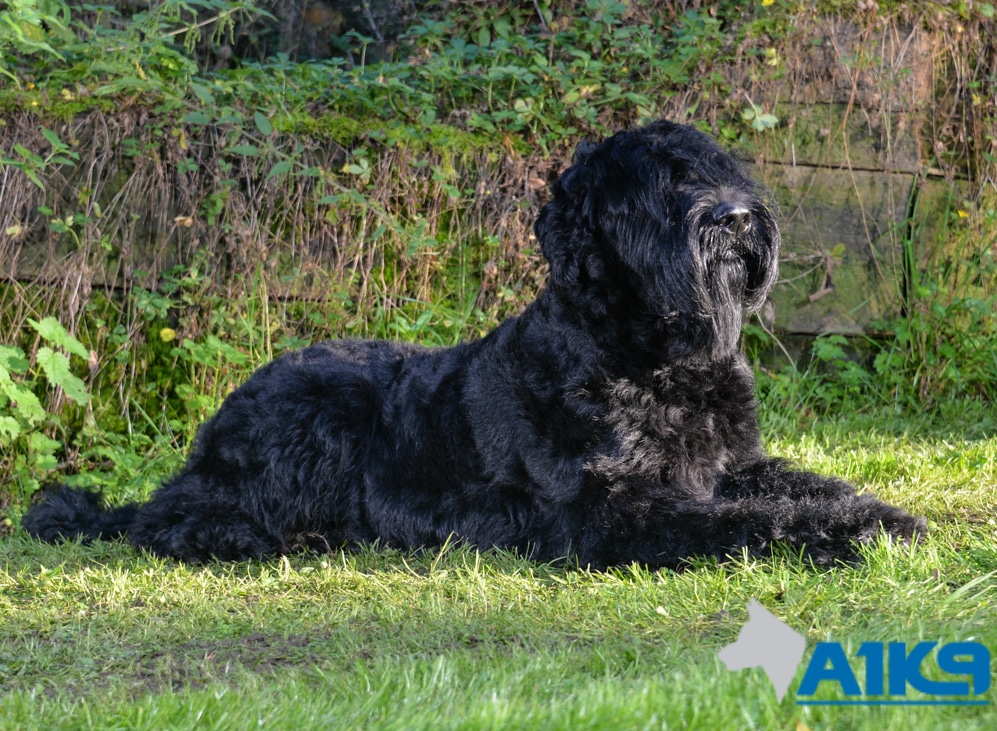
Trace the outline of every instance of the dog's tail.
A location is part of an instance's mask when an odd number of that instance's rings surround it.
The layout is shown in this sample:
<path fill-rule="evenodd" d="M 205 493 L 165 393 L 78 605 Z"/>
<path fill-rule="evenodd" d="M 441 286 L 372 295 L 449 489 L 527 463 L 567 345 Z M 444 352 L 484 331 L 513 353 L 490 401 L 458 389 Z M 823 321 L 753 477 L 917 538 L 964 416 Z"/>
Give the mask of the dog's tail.
<path fill-rule="evenodd" d="M 126 535 L 134 520 L 139 507 L 136 502 L 111 509 L 105 505 L 100 493 L 60 486 L 46 492 L 42 501 L 31 507 L 22 519 L 22 526 L 30 535 L 50 543 L 68 539 L 82 538 L 85 543 L 100 538 L 113 538 Z"/>

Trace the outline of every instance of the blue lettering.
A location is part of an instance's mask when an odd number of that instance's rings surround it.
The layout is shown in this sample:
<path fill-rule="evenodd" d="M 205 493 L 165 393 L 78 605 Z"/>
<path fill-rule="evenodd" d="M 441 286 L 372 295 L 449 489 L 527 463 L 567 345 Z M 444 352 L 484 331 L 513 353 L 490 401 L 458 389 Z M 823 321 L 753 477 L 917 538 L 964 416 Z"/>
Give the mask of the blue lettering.
<path fill-rule="evenodd" d="M 950 697 L 942 700 L 857 700 L 833 701 L 799 700 L 802 705 L 825 704 L 871 705 L 884 704 L 960 704 L 951 697 L 981 696 L 991 688 L 991 654 L 987 647 L 977 642 L 956 642 L 938 646 L 938 642 L 922 641 L 908 649 L 905 642 L 863 642 L 854 656 L 865 659 L 864 695 L 841 645 L 836 642 L 820 642 L 815 648 L 797 692 L 797 696 L 813 696 L 821 682 L 837 683 L 844 695 L 871 698 L 884 695 L 905 697 L 909 687 L 925 695 Z M 924 677 L 922 670 L 925 660 L 937 646 L 936 665 L 941 674 L 963 678 L 958 680 L 935 680 Z M 986 705 L 986 701 L 966 699 L 960 702 L 967 705 Z"/>
<path fill-rule="evenodd" d="M 820 682 L 837 682 L 845 695 L 861 695 L 861 690 L 840 644 L 835 642 L 822 642 L 817 644 L 810 660 L 798 691 L 798 695 L 811 695 L 815 693 Z"/>
<path fill-rule="evenodd" d="M 920 667 L 924 659 L 937 643 L 924 641 L 916 644 L 908 654 L 905 643 L 897 642 L 890 643 L 888 651 L 889 669 L 889 695 L 906 695 L 908 685 L 923 693 L 933 695 L 956 695 L 968 693 L 968 683 L 955 681 L 936 681 L 927 679 L 922 675 Z"/>
<path fill-rule="evenodd" d="M 990 689 L 990 654 L 988 649 L 982 644 L 975 642 L 955 642 L 942 646 L 937 652 L 937 664 L 943 672 L 953 675 L 968 675 L 972 677 L 972 693 L 978 695 L 985 693 Z M 970 695 L 969 682 L 959 684 L 965 688 L 958 692 L 962 695 Z M 968 658 L 964 660 L 957 659 L 961 657 Z"/>
<path fill-rule="evenodd" d="M 884 694 L 884 646 L 882 642 L 864 642 L 855 655 L 865 658 L 865 695 L 876 696 Z"/>

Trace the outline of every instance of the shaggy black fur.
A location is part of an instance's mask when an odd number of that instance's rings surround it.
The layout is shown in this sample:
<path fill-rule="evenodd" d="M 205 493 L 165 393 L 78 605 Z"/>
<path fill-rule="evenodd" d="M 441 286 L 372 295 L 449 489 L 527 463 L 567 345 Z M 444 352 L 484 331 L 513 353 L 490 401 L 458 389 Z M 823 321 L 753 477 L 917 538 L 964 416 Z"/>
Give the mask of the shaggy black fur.
<path fill-rule="evenodd" d="M 386 342 L 335 341 L 283 356 L 254 373 L 201 429 L 185 467 L 142 504 L 103 509 L 99 496 L 63 487 L 49 493 L 22 521 L 28 532 L 45 540 L 125 534 L 136 547 L 185 560 L 242 559 L 283 553 L 308 545 L 380 544 L 401 547 L 437 547 L 452 536 L 480 547 L 510 547 L 544 561 L 568 556 L 594 568 L 637 562 L 653 567 L 678 565 L 687 557 L 767 552 L 775 541 L 801 548 L 818 564 L 856 558 L 856 546 L 880 533 L 911 541 L 925 530 L 925 522 L 831 478 L 798 471 L 765 456 L 760 445 L 751 372 L 737 347 L 744 315 L 760 308 L 776 278 L 779 231 L 762 192 L 708 136 L 688 127 L 660 122 L 580 147 L 536 223 L 536 234 L 550 266 L 549 284 L 535 302 L 480 341 L 435 350 Z"/>

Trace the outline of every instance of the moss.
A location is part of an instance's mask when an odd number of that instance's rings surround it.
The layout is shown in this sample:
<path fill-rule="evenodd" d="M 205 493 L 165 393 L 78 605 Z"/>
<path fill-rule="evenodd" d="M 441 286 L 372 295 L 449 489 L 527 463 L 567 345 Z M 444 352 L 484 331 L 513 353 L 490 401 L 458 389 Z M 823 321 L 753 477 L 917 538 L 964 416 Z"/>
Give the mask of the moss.
<path fill-rule="evenodd" d="M 117 98 L 74 95 L 69 91 L 65 96 L 51 94 L 44 90 L 21 90 L 13 89 L 0 92 L 0 117 L 27 111 L 46 121 L 68 122 L 80 115 L 95 112 L 110 114 L 123 109 L 123 100 Z"/>
<path fill-rule="evenodd" d="M 401 148 L 418 155 L 433 150 L 445 150 L 456 159 L 467 160 L 491 148 L 509 151 L 494 137 L 475 132 L 469 132 L 448 124 L 435 122 L 421 128 L 415 127 L 407 121 L 385 120 L 375 117 L 359 118 L 346 115 L 333 110 L 323 110 L 318 113 L 305 115 L 299 114 L 277 122 L 274 126 L 282 132 L 335 142 L 347 148 L 354 146 L 361 139 L 376 141 L 392 148 Z M 513 150 L 526 155 L 530 148 L 523 139 L 511 140 Z"/>
<path fill-rule="evenodd" d="M 282 132 L 293 135 L 303 135 L 320 139 L 330 140 L 349 147 L 367 128 L 366 124 L 358 119 L 339 114 L 330 113 L 317 115 L 298 115 L 278 121 L 276 127 Z"/>

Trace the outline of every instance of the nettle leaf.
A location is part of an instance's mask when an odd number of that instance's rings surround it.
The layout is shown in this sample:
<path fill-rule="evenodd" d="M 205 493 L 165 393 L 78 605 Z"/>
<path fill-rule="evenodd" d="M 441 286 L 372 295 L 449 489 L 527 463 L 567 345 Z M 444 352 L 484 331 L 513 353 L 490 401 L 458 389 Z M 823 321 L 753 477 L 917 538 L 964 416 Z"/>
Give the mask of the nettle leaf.
<path fill-rule="evenodd" d="M 35 330 L 44 338 L 50 342 L 53 342 L 66 335 L 66 329 L 53 317 L 47 317 L 42 320 L 32 320 L 29 316 L 28 321 Z"/>
<path fill-rule="evenodd" d="M 257 156 L 260 151 L 257 146 L 250 144 L 239 144 L 225 149 L 225 152 L 238 155 L 249 157 Z"/>
<path fill-rule="evenodd" d="M 65 150 L 69 148 L 65 145 L 54 131 L 47 129 L 42 129 L 41 132 L 42 136 L 51 144 L 54 149 L 61 150 Z"/>
<path fill-rule="evenodd" d="M 215 98 L 210 88 L 201 84 L 195 83 L 191 83 L 191 87 L 194 93 L 200 102 L 211 107 L 215 105 Z"/>
<path fill-rule="evenodd" d="M 19 348 L 15 346 L 0 345 L 0 368 L 3 368 L 10 372 L 21 374 L 25 374 L 30 366 L 29 362 L 25 357 L 24 352 Z"/>
<path fill-rule="evenodd" d="M 71 398 L 76 403 L 82 406 L 87 404 L 89 397 L 86 385 L 83 380 L 73 374 L 69 374 L 64 380 L 61 386 L 65 394 Z"/>
<path fill-rule="evenodd" d="M 184 116 L 182 121 L 189 124 L 198 125 L 206 125 L 211 124 L 212 121 L 210 117 L 204 113 L 199 111 L 195 111 Z"/>
<path fill-rule="evenodd" d="M 31 390 L 19 384 L 13 383 L 5 371 L 0 368 L 0 392 L 7 398 L 10 403 L 8 410 L 31 426 L 44 420 L 46 414 L 39 400 Z"/>
<path fill-rule="evenodd" d="M 35 432 L 29 435 L 28 440 L 29 448 L 40 455 L 51 455 L 63 446 L 61 442 L 50 438 L 46 435 L 40 432 Z"/>
<path fill-rule="evenodd" d="M 265 136 L 269 136 L 273 133 L 273 128 L 269 120 L 262 112 L 256 111 L 253 116 L 255 126 L 260 133 Z"/>
<path fill-rule="evenodd" d="M 37 351 L 37 364 L 45 374 L 48 381 L 54 385 L 61 386 L 66 377 L 70 375 L 70 366 L 68 358 L 65 354 L 55 351 L 45 345 Z"/>
<path fill-rule="evenodd" d="M 278 162 L 271 168 L 266 177 L 267 181 L 274 177 L 290 172 L 292 165 L 291 161 L 283 160 Z"/>
<path fill-rule="evenodd" d="M 68 358 L 63 354 L 46 347 L 41 347 L 37 355 L 37 362 L 45 374 L 49 382 L 62 388 L 65 394 L 79 405 L 85 405 L 89 399 L 86 387 L 82 380 L 70 372 L 70 366 Z"/>
<path fill-rule="evenodd" d="M 0 416 L 0 437 L 12 440 L 16 439 L 21 434 L 21 428 L 17 420 L 9 416 Z"/>
<path fill-rule="evenodd" d="M 48 471 L 56 469 L 58 466 L 58 460 L 51 454 L 39 453 L 35 453 L 33 461 L 35 469 L 41 471 Z"/>
<path fill-rule="evenodd" d="M 28 322 L 39 334 L 46 341 L 63 348 L 73 354 L 77 355 L 85 360 L 89 360 L 89 352 L 81 342 L 69 334 L 57 319 L 53 317 L 47 317 L 38 322 L 28 317 Z"/>

